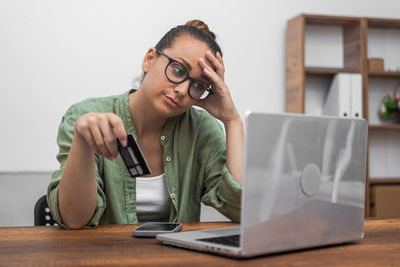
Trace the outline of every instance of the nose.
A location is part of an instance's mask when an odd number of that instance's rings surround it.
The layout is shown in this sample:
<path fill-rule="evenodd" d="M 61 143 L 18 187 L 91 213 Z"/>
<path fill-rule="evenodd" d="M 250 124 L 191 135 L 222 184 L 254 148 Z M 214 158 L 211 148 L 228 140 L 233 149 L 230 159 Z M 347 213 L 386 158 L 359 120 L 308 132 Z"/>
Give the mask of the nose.
<path fill-rule="evenodd" d="M 187 80 L 181 83 L 176 85 L 174 88 L 174 92 L 178 94 L 179 95 L 183 96 L 187 94 L 189 89 L 190 83 L 190 79 Z"/>

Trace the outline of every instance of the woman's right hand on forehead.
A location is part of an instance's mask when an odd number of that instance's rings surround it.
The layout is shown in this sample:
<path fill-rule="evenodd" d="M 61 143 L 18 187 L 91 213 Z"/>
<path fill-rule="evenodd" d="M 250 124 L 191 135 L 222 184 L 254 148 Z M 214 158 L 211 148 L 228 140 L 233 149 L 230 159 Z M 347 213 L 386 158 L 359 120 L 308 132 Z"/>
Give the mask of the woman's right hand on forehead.
<path fill-rule="evenodd" d="M 127 142 L 127 136 L 122 119 L 113 113 L 94 113 L 90 112 L 83 115 L 77 120 L 74 126 L 75 135 L 79 135 L 83 138 L 96 154 L 105 157 L 110 160 L 115 160 L 118 156 L 118 147 L 116 138 L 118 138 L 123 146 L 126 146 Z"/>

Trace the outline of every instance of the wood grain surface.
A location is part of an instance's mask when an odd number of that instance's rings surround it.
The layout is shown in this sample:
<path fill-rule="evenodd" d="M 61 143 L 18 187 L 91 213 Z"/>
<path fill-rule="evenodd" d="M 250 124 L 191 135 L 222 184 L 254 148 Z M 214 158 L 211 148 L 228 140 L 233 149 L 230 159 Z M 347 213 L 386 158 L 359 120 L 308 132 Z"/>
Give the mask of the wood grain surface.
<path fill-rule="evenodd" d="M 400 266 L 400 218 L 386 218 L 384 219 L 366 219 L 365 224 L 365 236 L 363 240 L 357 243 L 304 250 L 277 254 L 243 260 L 239 260 L 162 245 L 157 240 L 149 238 L 132 238 L 132 230 L 139 225 L 103 225 L 96 229 L 66 230 L 54 227 L 6 227 L 0 228 L 0 266 L 206 266 L 346 266 Z M 226 223 L 184 223 L 183 231 L 234 226 L 238 224 Z"/>

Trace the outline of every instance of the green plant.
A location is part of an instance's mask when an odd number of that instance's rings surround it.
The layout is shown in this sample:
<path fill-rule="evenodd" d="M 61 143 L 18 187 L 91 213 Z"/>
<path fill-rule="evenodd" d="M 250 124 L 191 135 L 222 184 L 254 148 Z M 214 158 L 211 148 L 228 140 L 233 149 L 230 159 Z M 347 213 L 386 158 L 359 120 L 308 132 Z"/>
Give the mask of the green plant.
<path fill-rule="evenodd" d="M 396 91 L 400 84 L 399 82 L 393 92 L 389 92 L 383 97 L 379 112 L 382 118 L 390 118 L 394 115 L 400 112 L 400 93 Z"/>

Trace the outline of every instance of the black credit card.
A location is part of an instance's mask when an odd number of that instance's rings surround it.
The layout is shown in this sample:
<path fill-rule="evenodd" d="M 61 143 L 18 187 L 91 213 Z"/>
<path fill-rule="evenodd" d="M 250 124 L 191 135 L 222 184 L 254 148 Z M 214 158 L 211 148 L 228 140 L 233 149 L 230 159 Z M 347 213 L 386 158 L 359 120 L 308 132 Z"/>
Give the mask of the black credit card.
<path fill-rule="evenodd" d="M 118 150 L 128 171 L 132 177 L 136 177 L 146 175 L 151 173 L 150 169 L 138 144 L 135 138 L 132 133 L 127 135 L 128 143 L 126 147 L 123 147 L 118 138 L 117 140 L 118 146 Z"/>

